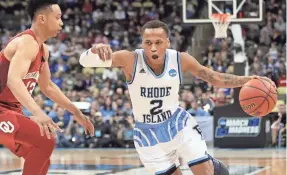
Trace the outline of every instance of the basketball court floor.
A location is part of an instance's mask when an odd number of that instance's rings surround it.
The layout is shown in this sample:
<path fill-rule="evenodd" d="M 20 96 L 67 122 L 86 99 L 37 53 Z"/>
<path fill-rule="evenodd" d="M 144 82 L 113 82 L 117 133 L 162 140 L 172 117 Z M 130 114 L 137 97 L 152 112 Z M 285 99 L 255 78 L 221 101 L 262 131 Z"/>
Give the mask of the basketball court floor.
<path fill-rule="evenodd" d="M 55 175 L 53 174 L 62 175 L 151 175 L 145 171 L 141 163 L 135 150 L 133 149 L 58 149 L 54 151 L 52 158 L 52 163 L 48 175 Z M 286 149 L 222 149 L 210 148 L 209 150 L 210 154 L 226 163 L 230 171 L 230 175 L 286 175 Z M 6 149 L 0 149 L 0 175 L 4 174 L 7 175 L 21 175 L 21 168 L 23 165 L 23 160 L 19 159 L 13 155 Z M 188 167 L 184 165 L 180 167 L 184 175 L 192 175 Z"/>

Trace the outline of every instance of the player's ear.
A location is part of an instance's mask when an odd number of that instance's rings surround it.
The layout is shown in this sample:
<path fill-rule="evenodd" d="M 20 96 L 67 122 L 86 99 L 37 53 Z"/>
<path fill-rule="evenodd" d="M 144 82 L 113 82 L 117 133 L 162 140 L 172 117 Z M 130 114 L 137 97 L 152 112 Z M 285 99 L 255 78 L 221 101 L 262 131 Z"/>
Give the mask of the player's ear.
<path fill-rule="evenodd" d="M 42 24 L 44 23 L 46 19 L 45 20 L 45 15 L 43 14 L 38 14 L 37 17 L 37 21 Z"/>
<path fill-rule="evenodd" d="M 142 39 L 140 47 L 143 48 L 143 43 L 144 45 L 143 40 L 142 38 L 141 41 Z"/>
<path fill-rule="evenodd" d="M 171 39 L 167 38 L 167 43 L 169 49 L 170 47 L 170 40 Z"/>

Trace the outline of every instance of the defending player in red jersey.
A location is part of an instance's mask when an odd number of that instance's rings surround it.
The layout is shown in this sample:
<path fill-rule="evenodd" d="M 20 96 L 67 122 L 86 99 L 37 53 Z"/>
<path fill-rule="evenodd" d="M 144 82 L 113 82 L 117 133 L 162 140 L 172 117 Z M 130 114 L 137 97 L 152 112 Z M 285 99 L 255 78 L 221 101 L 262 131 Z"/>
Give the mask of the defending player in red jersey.
<path fill-rule="evenodd" d="M 61 11 L 55 0 L 30 0 L 28 7 L 29 14 L 32 20 L 32 24 L 31 28 L 17 35 L 9 41 L 5 48 L 0 52 L 0 143 L 7 147 L 16 155 L 25 159 L 23 171 L 23 175 L 46 175 L 50 164 L 50 157 L 55 146 L 55 138 L 50 136 L 56 134 L 56 130 L 61 130 L 42 110 L 36 103 L 31 96 L 37 82 L 42 92 L 48 97 L 72 113 L 75 119 L 84 127 L 86 132 L 89 131 L 90 135 L 94 135 L 94 129 L 93 125 L 87 117 L 83 115 L 50 79 L 51 78 L 48 62 L 49 53 L 47 47 L 44 43 L 47 39 L 54 37 L 61 31 L 63 24 L 61 17 Z M 27 108 L 33 115 L 30 119 L 24 116 L 21 110 L 21 106 Z"/>

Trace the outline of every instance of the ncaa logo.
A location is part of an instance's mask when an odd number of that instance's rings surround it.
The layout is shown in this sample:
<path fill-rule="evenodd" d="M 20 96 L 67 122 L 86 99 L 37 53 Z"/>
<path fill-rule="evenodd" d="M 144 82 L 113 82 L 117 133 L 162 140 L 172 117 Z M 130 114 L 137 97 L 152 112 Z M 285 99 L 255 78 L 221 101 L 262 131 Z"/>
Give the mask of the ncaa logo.
<path fill-rule="evenodd" d="M 175 69 L 171 69 L 169 72 L 169 74 L 171 77 L 175 77 L 177 74 L 176 70 Z"/>
<path fill-rule="evenodd" d="M 14 129 L 14 125 L 9 121 L 7 122 L 2 121 L 4 122 L 0 122 L 0 131 L 4 132 L 5 133 L 13 133 Z"/>

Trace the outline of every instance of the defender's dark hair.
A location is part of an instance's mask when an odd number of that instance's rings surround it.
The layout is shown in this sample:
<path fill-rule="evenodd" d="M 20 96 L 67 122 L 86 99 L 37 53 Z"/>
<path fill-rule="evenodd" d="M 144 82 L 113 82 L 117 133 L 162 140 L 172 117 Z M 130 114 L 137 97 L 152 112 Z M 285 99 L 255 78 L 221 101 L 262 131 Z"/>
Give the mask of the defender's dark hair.
<path fill-rule="evenodd" d="M 147 24 L 146 22 L 142 28 L 142 35 L 146 29 L 151 29 L 160 28 L 164 29 L 168 37 L 169 37 L 169 30 L 167 24 L 166 24 L 163 22 L 159 20 L 150 20 L 152 21 L 148 21 Z"/>
<path fill-rule="evenodd" d="M 57 4 L 57 0 L 30 0 L 28 4 L 27 10 L 28 12 L 28 14 L 31 20 L 33 20 L 35 16 L 36 13 L 40 10 L 50 7 L 52 5 Z"/>

